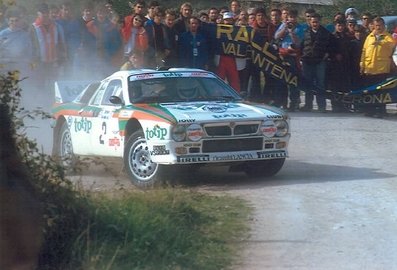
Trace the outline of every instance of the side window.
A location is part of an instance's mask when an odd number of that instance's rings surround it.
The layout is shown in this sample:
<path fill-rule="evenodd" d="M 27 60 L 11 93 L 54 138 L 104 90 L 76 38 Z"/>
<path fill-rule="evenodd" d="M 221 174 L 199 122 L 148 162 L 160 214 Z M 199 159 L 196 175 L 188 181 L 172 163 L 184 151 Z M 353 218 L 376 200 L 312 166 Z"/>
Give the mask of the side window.
<path fill-rule="evenodd" d="M 109 98 L 113 95 L 121 97 L 122 84 L 121 80 L 112 80 L 114 81 L 110 81 L 106 88 L 102 101 L 101 105 L 114 105 L 109 100 Z"/>
<path fill-rule="evenodd" d="M 91 105 L 94 105 L 99 106 L 102 99 L 104 95 L 105 91 L 106 83 L 105 83 L 101 85 L 97 91 L 97 92 L 92 100 Z"/>

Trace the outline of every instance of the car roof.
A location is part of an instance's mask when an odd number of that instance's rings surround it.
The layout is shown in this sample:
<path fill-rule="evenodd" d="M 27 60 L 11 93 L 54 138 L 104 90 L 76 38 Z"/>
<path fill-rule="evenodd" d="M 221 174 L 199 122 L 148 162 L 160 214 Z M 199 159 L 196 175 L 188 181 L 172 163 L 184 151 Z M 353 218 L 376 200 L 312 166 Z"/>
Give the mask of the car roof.
<path fill-rule="evenodd" d="M 128 70 L 118 71 L 109 76 L 108 77 L 108 78 L 117 76 L 118 77 L 123 77 L 133 75 L 145 74 L 150 73 L 157 73 L 176 72 L 202 72 L 211 73 L 208 71 L 200 69 L 186 68 L 169 68 L 167 69 L 162 69 L 158 70 L 152 69 L 136 69 Z"/>

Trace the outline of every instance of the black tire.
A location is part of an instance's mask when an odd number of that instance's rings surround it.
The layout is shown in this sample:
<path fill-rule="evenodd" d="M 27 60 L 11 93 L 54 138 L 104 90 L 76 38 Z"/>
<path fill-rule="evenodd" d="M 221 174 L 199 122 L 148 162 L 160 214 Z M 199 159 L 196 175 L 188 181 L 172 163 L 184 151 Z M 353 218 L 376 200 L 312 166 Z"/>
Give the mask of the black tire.
<path fill-rule="evenodd" d="M 165 182 L 169 179 L 170 175 L 170 170 L 171 165 L 160 165 L 156 163 L 152 162 L 146 140 L 142 131 L 140 130 L 133 133 L 129 138 L 126 144 L 124 151 L 124 164 L 126 171 L 134 185 L 141 188 L 148 188 L 156 186 L 161 184 Z"/>
<path fill-rule="evenodd" d="M 244 170 L 247 175 L 251 177 L 268 177 L 273 176 L 279 172 L 283 166 L 284 162 L 285 162 L 285 158 L 280 158 L 282 159 L 264 160 L 247 162 L 245 166 Z"/>
<path fill-rule="evenodd" d="M 78 159 L 76 155 L 74 153 L 73 148 L 70 131 L 66 122 L 64 122 L 61 127 L 59 134 L 57 143 L 55 147 L 57 148 L 56 151 L 55 151 L 60 164 L 69 172 L 75 171 L 74 170 L 74 169 L 77 163 Z"/>

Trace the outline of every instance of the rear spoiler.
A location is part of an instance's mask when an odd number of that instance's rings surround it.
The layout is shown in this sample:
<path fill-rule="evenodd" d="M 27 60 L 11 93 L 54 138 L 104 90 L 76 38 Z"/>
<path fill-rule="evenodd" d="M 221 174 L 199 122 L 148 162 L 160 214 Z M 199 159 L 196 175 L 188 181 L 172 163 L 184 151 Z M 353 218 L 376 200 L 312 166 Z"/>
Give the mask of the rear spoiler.
<path fill-rule="evenodd" d="M 87 86 L 93 82 L 94 81 L 56 81 L 55 84 L 55 102 L 58 103 L 65 103 L 73 101 Z"/>

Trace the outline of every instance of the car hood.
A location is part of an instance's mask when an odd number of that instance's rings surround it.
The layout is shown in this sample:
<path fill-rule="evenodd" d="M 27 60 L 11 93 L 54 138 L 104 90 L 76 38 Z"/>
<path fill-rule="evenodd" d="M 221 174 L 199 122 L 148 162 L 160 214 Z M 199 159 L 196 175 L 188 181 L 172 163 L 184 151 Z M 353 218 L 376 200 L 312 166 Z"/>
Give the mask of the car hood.
<path fill-rule="evenodd" d="M 164 103 L 159 105 L 162 109 L 172 115 L 175 120 L 180 123 L 206 122 L 210 121 L 215 122 L 229 120 L 252 120 L 275 119 L 282 119 L 286 117 L 286 114 L 280 109 L 268 106 L 247 103 L 209 102 L 194 102 L 190 103 L 186 103 L 182 104 L 178 103 L 166 104 Z"/>

